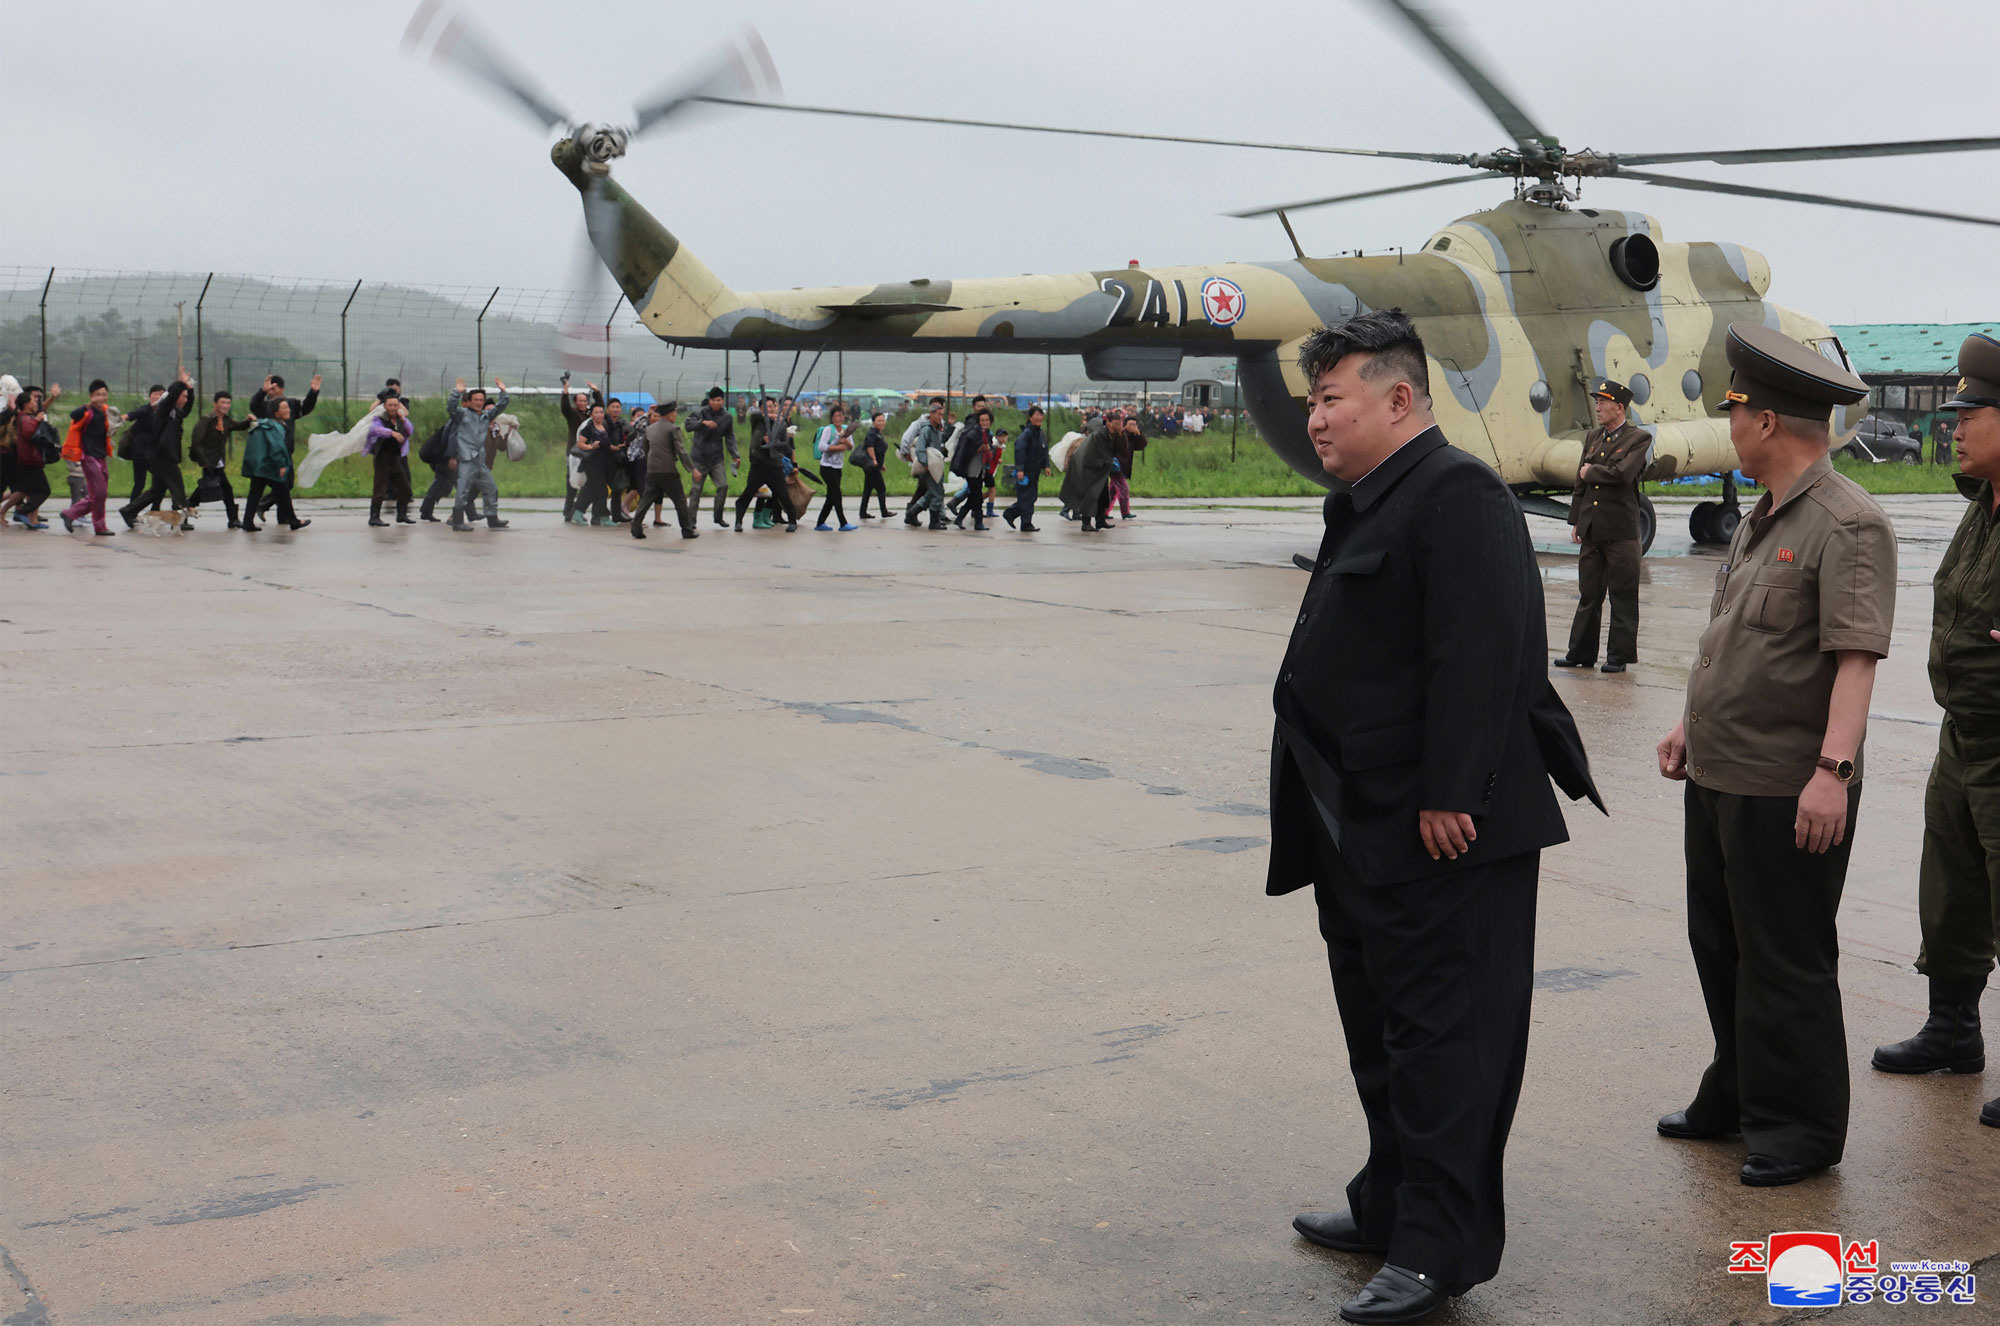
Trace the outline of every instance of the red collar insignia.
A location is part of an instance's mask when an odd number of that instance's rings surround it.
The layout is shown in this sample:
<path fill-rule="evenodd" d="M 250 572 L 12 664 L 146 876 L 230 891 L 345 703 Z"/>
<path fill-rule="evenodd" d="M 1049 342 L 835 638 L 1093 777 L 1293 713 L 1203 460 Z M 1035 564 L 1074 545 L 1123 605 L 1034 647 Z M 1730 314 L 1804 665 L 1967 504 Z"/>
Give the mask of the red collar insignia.
<path fill-rule="evenodd" d="M 1788 563 L 1794 561 L 1794 555 L 1791 549 L 1781 547 L 1778 551 L 1776 557 L 1776 561 Z"/>

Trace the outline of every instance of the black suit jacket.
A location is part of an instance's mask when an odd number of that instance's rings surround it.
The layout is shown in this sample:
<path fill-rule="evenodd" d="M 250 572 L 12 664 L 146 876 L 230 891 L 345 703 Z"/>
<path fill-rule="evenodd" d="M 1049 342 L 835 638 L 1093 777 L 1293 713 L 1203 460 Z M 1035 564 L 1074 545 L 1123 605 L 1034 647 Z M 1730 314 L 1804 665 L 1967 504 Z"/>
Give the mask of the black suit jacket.
<path fill-rule="evenodd" d="M 1573 720 L 1548 680 L 1545 617 L 1539 573 L 1517 501 L 1488 465 L 1453 447 L 1435 426 L 1412 439 L 1362 480 L 1328 495 L 1325 534 L 1276 685 L 1271 804 L 1273 842 L 1266 892 L 1279 895 L 1313 882 L 1318 865 L 1315 796 L 1337 822 L 1341 857 L 1363 883 L 1387 884 L 1440 874 L 1561 843 L 1568 833 L 1548 779 L 1601 806 Z M 1479 839 L 1456 861 L 1430 859 L 1417 830 L 1419 809 L 1463 812 L 1475 820 Z"/>

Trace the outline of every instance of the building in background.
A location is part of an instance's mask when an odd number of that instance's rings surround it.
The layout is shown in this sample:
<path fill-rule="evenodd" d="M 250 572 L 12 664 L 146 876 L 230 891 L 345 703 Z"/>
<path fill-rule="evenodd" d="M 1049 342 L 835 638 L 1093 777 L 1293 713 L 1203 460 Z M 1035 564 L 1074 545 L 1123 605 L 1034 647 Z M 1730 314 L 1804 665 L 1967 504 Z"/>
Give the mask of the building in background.
<path fill-rule="evenodd" d="M 1940 438 L 1948 437 L 1952 416 L 1938 414 L 1938 405 L 1949 397 L 1957 381 L 1956 358 L 1959 345 L 1973 332 L 1995 335 L 2000 322 L 1945 324 L 1874 324 L 1834 326 L 1835 331 L 1853 369 L 1871 388 L 1868 404 L 1872 415 L 1906 425 L 1911 434 L 1935 446 L 1932 460 L 1944 459 Z"/>

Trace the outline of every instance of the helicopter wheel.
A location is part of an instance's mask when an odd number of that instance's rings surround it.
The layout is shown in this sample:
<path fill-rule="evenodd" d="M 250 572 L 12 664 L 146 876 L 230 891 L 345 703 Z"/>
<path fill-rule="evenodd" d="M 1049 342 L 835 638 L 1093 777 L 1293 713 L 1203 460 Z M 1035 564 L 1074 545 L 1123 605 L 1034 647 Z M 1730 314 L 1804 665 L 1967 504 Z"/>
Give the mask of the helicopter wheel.
<path fill-rule="evenodd" d="M 1639 499 L 1641 530 L 1642 555 L 1649 551 L 1654 542 L 1657 531 L 1657 518 L 1654 506 L 1650 499 L 1641 495 Z"/>
<path fill-rule="evenodd" d="M 1691 536 L 1696 544 L 1712 544 L 1719 541 L 1715 536 L 1715 517 L 1723 508 L 1719 502 L 1703 502 L 1696 505 L 1690 513 L 1688 523 Z"/>
<path fill-rule="evenodd" d="M 1731 543 L 1741 520 L 1740 510 L 1732 506 L 1718 506 L 1708 522 L 1716 543 L 1725 546 Z"/>

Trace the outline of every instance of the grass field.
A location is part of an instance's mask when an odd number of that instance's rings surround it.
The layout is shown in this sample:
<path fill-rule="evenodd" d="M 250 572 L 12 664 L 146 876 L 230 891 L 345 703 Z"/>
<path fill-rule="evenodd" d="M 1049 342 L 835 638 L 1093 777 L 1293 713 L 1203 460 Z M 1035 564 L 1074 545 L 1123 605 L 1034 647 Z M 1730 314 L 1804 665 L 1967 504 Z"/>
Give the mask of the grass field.
<path fill-rule="evenodd" d="M 1135 496 L 1161 498 L 1315 497 L 1325 491 L 1287 467 L 1245 424 L 1233 446 L 1226 427 L 1197 437 L 1153 438 L 1135 466 L 1132 485 Z M 520 419 L 529 450 L 524 462 L 495 464 L 495 475 L 502 497 L 558 497 L 566 485 L 565 425 L 554 397 L 517 398 L 508 409 Z M 1949 467 L 1892 464 L 1874 465 L 1838 458 L 1835 466 L 1873 493 L 1953 492 Z M 359 455 L 329 465 L 313 488 L 297 490 L 300 497 L 349 498 L 369 496 L 372 486 L 372 461 Z M 339 403 L 324 402 L 297 426 L 300 459 L 305 455 L 305 439 L 317 432 L 340 429 Z M 1643 485 L 1649 495 L 1690 497 L 1720 493 L 1719 479 L 1696 483 Z M 444 401 L 420 398 L 414 412 L 419 442 L 444 421 Z M 891 461 L 886 481 L 891 495 L 907 495 L 913 488 L 906 466 Z M 130 465 L 114 461 L 111 484 L 114 505 L 131 491 Z M 996 410 L 996 426 L 1017 434 L 1023 420 L 1016 410 Z M 1057 410 L 1049 423 L 1052 438 L 1076 426 L 1075 415 Z M 237 480 L 242 434 L 232 435 L 231 476 L 240 492 L 244 484 Z M 810 465 L 809 435 L 816 423 L 802 422 L 799 457 Z M 429 470 L 412 457 L 412 478 L 420 494 L 429 479 Z M 913 416 L 892 417 L 885 431 L 893 444 Z M 739 419 L 738 448 L 747 451 L 748 429 Z M 358 419 L 368 403 L 352 403 L 350 417 Z M 51 471 L 52 486 L 62 491 L 60 471 Z M 113 400 L 122 408 L 131 409 L 138 400 Z M 184 469 L 191 489 L 196 471 Z M 858 490 L 858 478 L 846 486 Z M 183 433 L 192 436 L 193 421 Z"/>

